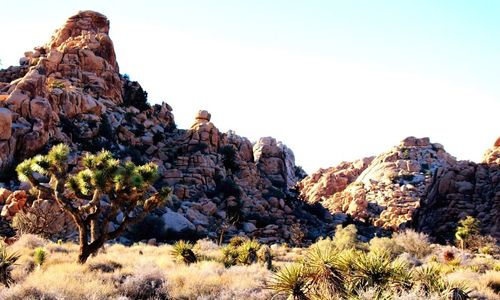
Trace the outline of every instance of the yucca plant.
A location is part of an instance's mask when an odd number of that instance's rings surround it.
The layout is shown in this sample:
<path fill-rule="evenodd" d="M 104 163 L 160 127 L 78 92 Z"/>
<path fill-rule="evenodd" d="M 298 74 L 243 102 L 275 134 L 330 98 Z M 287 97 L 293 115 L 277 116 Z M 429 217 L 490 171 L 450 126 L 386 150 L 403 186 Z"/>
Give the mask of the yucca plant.
<path fill-rule="evenodd" d="M 317 297 L 332 298 L 336 295 L 341 295 L 345 294 L 344 281 L 345 283 L 345 277 L 343 273 L 343 264 L 339 259 L 336 249 L 330 245 L 326 244 L 322 246 L 312 246 L 307 252 L 304 259 L 305 273 L 307 277 L 311 279 L 312 293 Z"/>
<path fill-rule="evenodd" d="M 440 269 L 434 266 L 425 266 L 416 268 L 414 274 L 414 278 L 417 283 L 420 287 L 426 294 L 430 294 L 436 292 L 442 292 L 443 288 L 443 284 Z"/>
<path fill-rule="evenodd" d="M 463 284 L 459 284 L 452 287 L 448 287 L 443 293 L 445 297 L 450 300 L 463 300 L 470 299 L 469 295 L 470 291 L 468 287 Z"/>
<path fill-rule="evenodd" d="M 158 177 L 158 167 L 153 163 L 137 166 L 131 162 L 121 162 L 113 157 L 109 151 L 102 151 L 95 155 L 89 153 L 80 159 L 80 165 L 70 166 L 70 148 L 66 145 L 60 144 L 53 147 L 47 155 L 38 155 L 19 164 L 16 169 L 20 181 L 29 182 L 39 193 L 41 197 L 53 198 L 64 211 L 71 215 L 79 231 L 79 241 L 80 245 L 78 263 L 85 263 L 89 256 L 96 253 L 104 244 L 108 240 L 114 239 L 121 235 L 129 225 L 140 221 L 150 212 L 164 203 L 169 197 L 171 192 L 170 188 L 163 188 L 157 192 L 152 186 Z M 113 230 L 109 230 L 110 223 L 116 221 L 116 216 L 121 213 L 125 216 L 119 225 Z M 109 205 L 106 209 L 100 205 L 104 196 L 108 199 Z"/>
<path fill-rule="evenodd" d="M 370 253 L 363 253 L 354 260 L 354 264 L 353 281 L 357 287 L 362 288 L 381 286 L 387 285 L 390 281 L 393 274 L 393 270 L 391 263 L 390 256 L 383 252 L 372 252 Z"/>
<path fill-rule="evenodd" d="M 277 293 L 277 295 L 284 295 L 288 296 L 287 300 L 309 300 L 308 294 L 312 283 L 309 277 L 305 276 L 304 269 L 303 265 L 296 263 L 290 265 L 282 267 L 271 279 L 267 287 Z"/>
<path fill-rule="evenodd" d="M 6 248 L 4 245 L 0 245 L 0 283 L 1 283 L 7 287 L 8 287 L 13 283 L 13 279 L 11 275 L 11 272 L 13 267 L 20 256 L 18 253 L 8 253 Z"/>
<path fill-rule="evenodd" d="M 193 251 L 193 244 L 190 243 L 182 240 L 180 240 L 173 245 L 172 254 L 176 259 L 185 263 L 186 264 L 196 263 L 197 261 L 197 257 L 195 253 Z"/>
<path fill-rule="evenodd" d="M 243 236 L 235 236 L 231 238 L 229 242 L 229 245 L 236 248 L 243 244 L 244 243 L 248 240 L 248 238 Z"/>
<path fill-rule="evenodd" d="M 241 264 L 245 265 L 249 265 L 257 262 L 257 253 L 261 246 L 257 241 L 252 239 L 253 240 L 248 240 L 244 241 L 241 245 L 237 247 L 238 255 L 238 262 Z"/>
<path fill-rule="evenodd" d="M 455 234 L 455 236 L 460 245 L 461 248 L 464 249 L 466 245 L 468 239 L 472 236 L 478 233 L 479 233 L 479 222 L 475 218 L 471 216 L 467 216 L 466 218 L 460 221 L 459 220 L 459 225 Z"/>
<path fill-rule="evenodd" d="M 33 257 L 35 265 L 39 268 L 40 268 L 45 261 L 47 256 L 46 250 L 40 247 L 38 247 L 34 249 Z"/>
<path fill-rule="evenodd" d="M 266 267 L 268 270 L 272 270 L 273 268 L 272 262 L 273 256 L 270 247 L 267 245 L 262 245 L 257 253 L 258 259 L 260 262 L 264 263 Z"/>
<path fill-rule="evenodd" d="M 237 248 L 230 245 L 230 244 L 223 247 L 222 250 L 223 257 L 222 258 L 222 262 L 226 268 L 236 265 L 238 261 L 239 253 Z"/>

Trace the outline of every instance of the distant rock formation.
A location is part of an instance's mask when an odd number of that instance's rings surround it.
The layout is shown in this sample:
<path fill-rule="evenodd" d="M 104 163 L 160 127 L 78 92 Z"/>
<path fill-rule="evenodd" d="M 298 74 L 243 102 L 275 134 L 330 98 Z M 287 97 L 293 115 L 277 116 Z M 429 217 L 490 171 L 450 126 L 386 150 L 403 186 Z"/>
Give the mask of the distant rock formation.
<path fill-rule="evenodd" d="M 482 232 L 500 238 L 500 182 L 499 163 L 500 152 L 498 139 L 494 147 L 486 152 L 483 163 L 477 164 L 466 161 L 458 161 L 452 156 L 446 153 L 442 145 L 430 142 L 428 138 L 420 138 L 408 137 L 392 149 L 373 158 L 368 158 L 350 163 L 343 163 L 336 167 L 319 171 L 307 177 L 297 184 L 302 199 L 310 203 L 320 202 L 333 213 L 340 212 L 378 227 L 394 230 L 409 227 L 413 227 L 444 240 L 451 240 L 459 220 L 469 215 L 476 217 L 481 223 Z"/>

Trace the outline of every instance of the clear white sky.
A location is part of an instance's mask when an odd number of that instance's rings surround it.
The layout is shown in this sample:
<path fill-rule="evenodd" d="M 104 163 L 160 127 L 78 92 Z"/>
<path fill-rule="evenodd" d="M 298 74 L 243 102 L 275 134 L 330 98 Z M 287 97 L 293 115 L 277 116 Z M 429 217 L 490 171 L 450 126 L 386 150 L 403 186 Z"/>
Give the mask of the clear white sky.
<path fill-rule="evenodd" d="M 180 128 L 189 127 L 197 110 L 206 109 L 212 113 L 212 120 L 223 132 L 232 129 L 254 141 L 261 136 L 274 136 L 294 150 L 297 162 L 309 172 L 347 160 L 377 154 L 388 149 L 407 136 L 429 136 L 433 142 L 439 142 L 457 158 L 477 161 L 500 134 L 500 1 L 421 0 L 365 1 L 218 0 L 140 1 L 111 0 L 31 1 L 1 0 L 0 20 L 2 24 L 0 55 L 4 67 L 16 63 L 23 52 L 46 42 L 54 30 L 78 10 L 91 9 L 106 14 L 111 21 L 111 37 L 114 41 L 121 72 L 140 82 L 149 94 L 151 103 L 166 101 L 173 107 L 176 120 Z"/>

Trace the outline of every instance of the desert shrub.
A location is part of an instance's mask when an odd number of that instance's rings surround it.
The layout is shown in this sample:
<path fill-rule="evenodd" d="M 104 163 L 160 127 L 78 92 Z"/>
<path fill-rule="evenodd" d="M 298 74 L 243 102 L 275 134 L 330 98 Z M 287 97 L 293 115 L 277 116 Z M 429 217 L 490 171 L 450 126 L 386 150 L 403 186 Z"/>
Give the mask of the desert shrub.
<path fill-rule="evenodd" d="M 65 85 L 64 82 L 59 81 L 55 80 L 51 82 L 50 81 L 49 88 L 50 90 L 57 89 L 55 88 L 59 89 L 63 89 L 63 90 L 65 89 Z"/>
<path fill-rule="evenodd" d="M 241 245 L 237 247 L 238 255 L 238 263 L 244 265 L 249 265 L 257 262 L 257 253 L 259 250 L 261 246 L 257 241 L 252 239 L 253 240 L 248 240 L 244 241 Z"/>
<path fill-rule="evenodd" d="M 147 101 L 148 93 L 142 89 L 138 82 L 134 81 L 129 81 L 127 79 L 123 85 L 123 106 L 133 106 L 142 111 L 146 110 L 151 108 Z"/>
<path fill-rule="evenodd" d="M 475 218 L 471 216 L 468 216 L 464 219 L 459 221 L 459 225 L 455 234 L 457 241 L 462 249 L 464 249 L 465 248 L 469 238 L 479 233 L 479 222 Z"/>
<path fill-rule="evenodd" d="M 145 300 L 151 299 L 160 300 L 165 300 L 169 299 L 165 279 L 161 272 L 158 270 L 144 270 L 134 273 L 133 275 L 126 277 L 122 284 L 119 287 L 119 292 L 130 299 Z"/>
<path fill-rule="evenodd" d="M 39 268 L 42 266 L 46 259 L 47 255 L 47 253 L 44 248 L 39 247 L 34 250 L 33 255 L 34 264 Z"/>
<path fill-rule="evenodd" d="M 235 236 L 231 238 L 229 242 L 229 246 L 235 247 L 236 248 L 240 246 L 248 240 L 248 238 L 244 236 Z"/>
<path fill-rule="evenodd" d="M 249 265 L 257 262 L 258 258 L 257 254 L 261 246 L 256 240 L 246 238 L 246 237 L 235 236 L 230 240 L 229 244 L 222 248 L 222 262 L 226 267 L 230 267 L 237 264 L 244 265 Z"/>
<path fill-rule="evenodd" d="M 198 260 L 220 260 L 221 256 L 221 247 L 211 240 L 210 240 L 206 238 L 205 239 L 201 239 L 197 240 L 193 247 L 193 250 L 196 254 L 197 252 Z"/>
<path fill-rule="evenodd" d="M 448 249 L 443 252 L 443 260 L 446 262 L 450 262 L 454 260 L 455 260 L 455 253 L 452 251 Z"/>
<path fill-rule="evenodd" d="M 500 294 L 500 272 L 490 272 L 492 271 L 485 273 L 484 277 L 483 275 L 483 280 L 485 281 L 485 285 L 489 288 L 493 290 L 496 294 Z"/>
<path fill-rule="evenodd" d="M 13 283 L 13 279 L 11 274 L 13 267 L 16 263 L 20 256 L 16 253 L 8 253 L 6 248 L 4 245 L 0 245 L 0 283 L 8 287 Z"/>
<path fill-rule="evenodd" d="M 343 261 L 339 259 L 337 250 L 330 244 L 321 244 L 310 247 L 305 255 L 303 263 L 305 275 L 310 279 L 311 285 L 311 293 L 316 296 L 330 298 L 337 294 L 344 295 L 344 280 L 345 280 L 343 272 L 344 268 Z"/>
<path fill-rule="evenodd" d="M 0 299 L 11 300 L 54 300 L 65 299 L 61 295 L 57 295 L 53 293 L 34 287 L 30 286 L 29 287 L 25 287 L 21 285 L 17 285 L 12 288 L 0 291 Z"/>
<path fill-rule="evenodd" d="M 375 251 L 382 252 L 380 251 L 388 253 L 392 258 L 393 258 L 403 253 L 404 249 L 402 246 L 398 245 L 396 241 L 390 238 L 386 237 L 376 237 L 372 239 L 371 239 L 369 243 L 369 250 L 373 252 Z"/>
<path fill-rule="evenodd" d="M 500 255 L 500 243 L 494 238 L 490 236 L 486 236 L 478 234 L 474 234 L 469 236 L 465 241 L 465 247 L 470 250 L 474 252 L 490 255 Z"/>
<path fill-rule="evenodd" d="M 404 262 L 397 260 L 393 262 L 389 255 L 383 252 L 372 252 L 368 253 L 363 253 L 355 258 L 352 275 L 352 286 L 357 290 L 364 290 L 371 287 L 373 288 L 384 289 L 390 285 L 402 290 L 408 290 L 412 285 L 412 275 L 409 271 L 409 266 Z"/>
<path fill-rule="evenodd" d="M 180 240 L 173 245 L 172 254 L 177 260 L 185 263 L 186 264 L 196 263 L 197 261 L 197 257 L 195 253 L 193 251 L 193 244 L 190 244 L 192 243 L 181 240 Z"/>
<path fill-rule="evenodd" d="M 49 243 L 49 241 L 37 235 L 31 234 L 24 234 L 20 236 L 20 238 L 10 247 L 17 249 L 27 248 L 30 249 L 34 249 L 38 247 L 43 247 Z"/>
<path fill-rule="evenodd" d="M 105 262 L 98 262 L 94 263 L 94 262 L 89 264 L 88 269 L 91 271 L 99 271 L 105 273 L 112 273 L 116 270 L 122 268 L 122 266 L 120 263 L 112 261 L 107 261 Z"/>
<path fill-rule="evenodd" d="M 23 211 L 18 212 L 13 218 L 12 223 L 12 227 L 16 230 L 19 235 L 28 234 L 32 234 L 39 235 L 46 238 L 59 237 L 63 230 L 59 227 L 53 224 L 64 224 L 64 220 L 67 219 L 71 222 L 64 211 L 57 207 L 49 207 L 44 205 L 40 205 L 35 202 L 32 207 L 28 207 Z M 64 230 L 66 231 L 70 231 L 75 228 L 73 223 L 66 222 Z"/>
<path fill-rule="evenodd" d="M 226 268 L 228 268 L 237 264 L 239 253 L 236 247 L 234 247 L 230 245 L 227 245 L 222 248 L 222 262 Z"/>
<path fill-rule="evenodd" d="M 334 238 L 332 240 L 335 246 L 338 250 L 342 250 L 356 248 L 358 245 L 357 234 L 357 230 L 355 225 L 351 224 L 344 227 L 340 226 L 342 225 L 337 225 L 335 232 Z"/>
<path fill-rule="evenodd" d="M 279 269 L 279 271 L 273 276 L 268 284 L 268 288 L 272 289 L 274 291 L 278 294 L 283 294 L 287 296 L 291 300 L 306 300 L 310 298 L 307 295 L 311 287 L 311 279 L 307 276 L 305 274 L 303 265 L 295 263 L 295 264 L 286 265 Z"/>
<path fill-rule="evenodd" d="M 413 230 L 408 229 L 402 232 L 395 233 L 393 237 L 397 245 L 401 246 L 404 250 L 404 251 L 409 253 L 419 258 L 423 258 L 431 253 L 431 249 L 429 241 L 428 236 L 422 233 L 418 233 Z"/>
<path fill-rule="evenodd" d="M 260 262 L 265 264 L 267 269 L 270 270 L 274 269 L 273 268 L 272 261 L 273 257 L 271 249 L 268 245 L 262 245 L 258 251 L 257 254 L 258 259 Z"/>
<path fill-rule="evenodd" d="M 231 144 L 230 144 L 220 147 L 219 152 L 222 156 L 222 160 L 224 167 L 234 173 L 238 171 L 239 169 L 239 165 L 238 165 L 236 160 L 237 156 L 237 150 L 235 146 Z"/>
<path fill-rule="evenodd" d="M 301 223 L 294 223 L 289 227 L 290 235 L 290 241 L 292 245 L 296 247 L 300 247 L 303 245 L 303 241 L 305 236 L 305 232 L 304 234 L 305 229 L 299 224 Z"/>

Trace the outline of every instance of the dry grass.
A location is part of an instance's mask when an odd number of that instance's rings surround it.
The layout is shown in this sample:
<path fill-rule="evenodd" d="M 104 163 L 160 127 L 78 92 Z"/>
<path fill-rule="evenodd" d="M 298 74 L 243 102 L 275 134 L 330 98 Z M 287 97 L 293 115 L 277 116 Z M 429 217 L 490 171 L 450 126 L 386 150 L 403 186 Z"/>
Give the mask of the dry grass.
<path fill-rule="evenodd" d="M 196 246 L 207 260 L 189 265 L 178 264 L 171 255 L 171 245 L 164 245 L 159 247 L 140 244 L 129 247 L 117 244 L 106 246 L 96 257 L 90 257 L 86 265 L 75 264 L 78 247 L 72 243 L 56 244 L 28 234 L 9 247 L 9 251 L 18 251 L 22 256 L 12 272 L 16 283 L 10 288 L 0 287 L 0 299 L 161 299 L 270 299 L 270 291 L 265 289 L 265 281 L 271 274 L 263 265 L 237 266 L 226 269 L 217 259 L 220 255 L 220 247 L 208 241 L 199 241 Z M 34 248 L 43 246 L 47 252 L 47 259 L 40 269 L 34 268 L 33 257 Z"/>
<path fill-rule="evenodd" d="M 227 268 L 221 263 L 222 247 L 208 240 L 200 240 L 192 248 L 199 258 L 199 262 L 188 265 L 178 263 L 171 254 L 172 246 L 168 245 L 154 246 L 139 244 L 128 247 L 119 244 L 107 245 L 95 256 L 90 258 L 85 266 L 75 263 L 79 247 L 73 243 L 57 244 L 33 235 L 23 235 L 20 240 L 8 247 L 8 251 L 17 251 L 21 256 L 13 270 L 12 275 L 16 283 L 9 288 L 0 287 L 0 299 L 12 300 L 29 299 L 118 299 L 122 300 L 129 299 L 270 299 L 275 295 L 265 287 L 274 274 L 261 264 L 240 265 Z M 357 253 L 381 250 L 388 251 L 392 258 L 407 261 L 409 266 L 435 266 L 451 282 L 464 282 L 472 290 L 471 295 L 480 299 L 499 299 L 500 271 L 494 269 L 499 263 L 499 259 L 489 255 L 475 254 L 452 247 L 429 244 L 425 236 L 412 232 L 397 235 L 394 239 L 379 239 L 362 247 Z M 278 268 L 285 264 L 302 260 L 308 248 L 290 248 L 286 245 L 272 245 L 273 267 Z M 394 295 L 392 299 L 439 299 L 431 295 L 425 295 L 417 290 L 411 290 L 398 296 Z M 43 247 L 47 253 L 46 262 L 39 268 L 35 267 L 33 256 L 36 247 Z M 453 252 L 457 262 L 452 264 L 443 259 L 444 252 Z M 371 299 L 375 290 L 367 290 L 359 294 L 359 299 Z M 334 243 L 330 238 L 317 243 Z M 413 244 L 399 244 L 403 242 Z"/>

